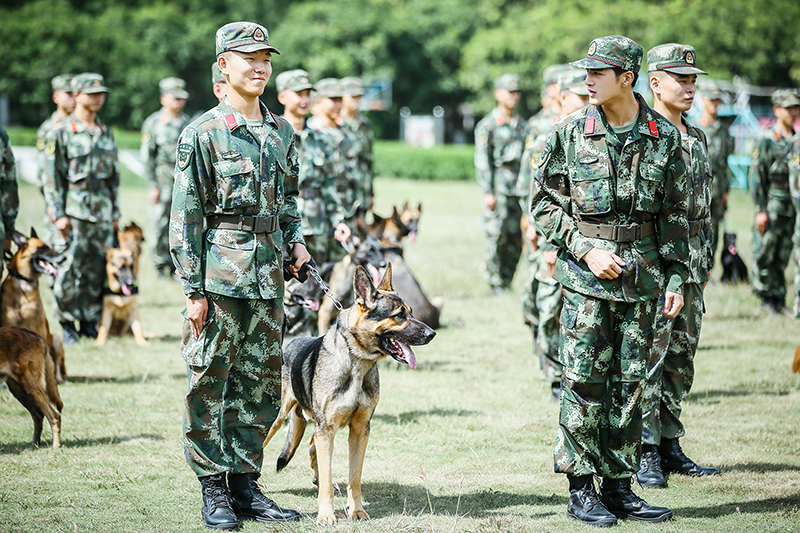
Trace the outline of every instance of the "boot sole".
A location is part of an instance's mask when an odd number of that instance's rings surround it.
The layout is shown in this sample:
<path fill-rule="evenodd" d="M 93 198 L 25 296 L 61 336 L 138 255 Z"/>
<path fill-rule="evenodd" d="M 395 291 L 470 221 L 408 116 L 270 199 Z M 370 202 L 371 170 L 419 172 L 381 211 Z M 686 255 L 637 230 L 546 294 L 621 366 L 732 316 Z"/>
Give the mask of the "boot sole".
<path fill-rule="evenodd" d="M 237 517 L 242 520 L 246 520 L 255 521 L 261 523 L 285 523 L 290 522 L 297 521 L 301 520 L 302 516 L 300 515 L 293 517 L 284 518 L 284 517 L 279 518 L 265 517 L 256 515 L 248 514 L 236 513 Z"/>
<path fill-rule="evenodd" d="M 595 521 L 587 521 L 580 518 L 573 514 L 568 511 L 567 514 L 570 519 L 589 525 L 596 527 L 611 527 L 617 525 L 617 520 L 609 518 Z"/>
<path fill-rule="evenodd" d="M 653 482 L 642 482 L 637 476 L 636 480 L 639 484 L 641 486 L 645 488 L 662 489 L 663 489 L 667 488 L 667 484 L 666 481 L 662 484 L 663 483 Z"/>
<path fill-rule="evenodd" d="M 214 525 L 210 524 L 203 519 L 203 524 L 206 528 L 210 529 L 221 530 L 225 530 L 236 531 L 240 529 L 238 522 L 236 523 Z"/>
<path fill-rule="evenodd" d="M 647 518 L 634 515 L 622 512 L 617 512 L 611 511 L 618 519 L 649 523 L 659 523 L 664 522 L 670 520 L 673 516 L 673 512 L 670 510 L 669 512 L 657 517 Z"/>

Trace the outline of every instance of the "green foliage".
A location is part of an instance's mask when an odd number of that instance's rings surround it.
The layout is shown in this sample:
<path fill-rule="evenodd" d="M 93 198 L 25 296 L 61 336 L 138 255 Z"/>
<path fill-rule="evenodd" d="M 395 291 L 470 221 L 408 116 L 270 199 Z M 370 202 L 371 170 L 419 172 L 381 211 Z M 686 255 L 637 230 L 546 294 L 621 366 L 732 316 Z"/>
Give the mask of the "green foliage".
<path fill-rule="evenodd" d="M 473 161 L 474 149 L 472 145 L 451 145 L 439 146 L 428 149 L 415 147 L 396 141 L 383 141 L 375 143 L 375 171 L 377 176 L 386 177 L 402 177 L 420 180 L 449 181 L 474 179 L 475 174 Z"/>

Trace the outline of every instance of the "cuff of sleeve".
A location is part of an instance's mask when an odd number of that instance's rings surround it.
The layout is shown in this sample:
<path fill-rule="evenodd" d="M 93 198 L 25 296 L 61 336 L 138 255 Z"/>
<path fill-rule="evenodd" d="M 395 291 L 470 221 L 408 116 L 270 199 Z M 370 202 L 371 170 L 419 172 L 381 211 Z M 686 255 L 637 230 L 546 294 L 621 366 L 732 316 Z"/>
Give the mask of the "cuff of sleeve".
<path fill-rule="evenodd" d="M 197 300 L 204 299 L 205 297 L 204 293 L 201 291 L 196 290 L 191 292 L 186 295 L 189 299 L 193 300 Z"/>
<path fill-rule="evenodd" d="M 570 247 L 570 251 L 577 261 L 580 261 L 583 256 L 590 250 L 594 247 L 589 241 L 581 236 L 574 241 Z"/>
<path fill-rule="evenodd" d="M 678 294 L 683 294 L 683 279 L 678 273 L 674 273 L 668 276 L 667 281 L 666 291 L 671 292 Z"/>

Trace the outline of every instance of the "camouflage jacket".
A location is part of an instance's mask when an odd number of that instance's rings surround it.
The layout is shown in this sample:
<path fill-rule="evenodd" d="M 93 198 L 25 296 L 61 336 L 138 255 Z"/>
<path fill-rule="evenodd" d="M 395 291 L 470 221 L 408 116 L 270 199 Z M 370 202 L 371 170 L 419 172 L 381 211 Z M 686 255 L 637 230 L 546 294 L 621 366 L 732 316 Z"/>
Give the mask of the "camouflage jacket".
<path fill-rule="evenodd" d="M 340 200 L 345 217 L 349 219 L 353 217 L 366 206 L 366 195 L 363 186 L 365 180 L 361 175 L 358 159 L 357 148 L 357 142 L 353 133 L 342 127 L 331 128 L 323 127 L 318 119 L 310 117 L 307 122 L 307 127 L 314 129 L 326 136 L 329 141 L 330 151 L 333 156 L 333 167 L 336 178 L 335 187 Z"/>
<path fill-rule="evenodd" d="M 170 251 L 186 295 L 210 293 L 239 298 L 258 299 L 278 299 L 283 297 L 284 289 L 282 274 L 282 244 L 304 243 L 296 199 L 298 192 L 298 164 L 294 130 L 286 120 L 273 114 L 261 103 L 267 133 L 263 142 L 247 123 L 243 116 L 224 98 L 220 103 L 187 126 L 179 138 L 170 224 Z M 277 222 L 278 229 L 270 233 L 257 233 L 235 229 L 209 228 L 207 219 L 216 215 L 239 215 L 263 217 L 267 220 Z"/>
<path fill-rule="evenodd" d="M 555 279 L 570 289 L 597 298 L 620 301 L 641 301 L 658 297 L 665 290 L 680 293 L 688 275 L 687 181 L 681 151 L 681 139 L 677 128 L 647 106 L 643 98 L 635 93 L 640 109 L 636 124 L 623 143 L 609 126 L 600 107 L 590 105 L 561 120 L 550 137 L 538 169 L 530 208 L 538 231 L 559 248 Z M 578 229 L 578 222 L 617 225 L 654 223 L 655 234 L 627 243 L 586 236 Z M 581 258 L 594 246 L 618 254 L 625 262 L 622 274 L 614 280 L 598 279 Z"/>
<path fill-rule="evenodd" d="M 475 128 L 475 151 L 474 158 L 477 180 L 484 192 L 498 195 L 517 196 L 517 182 L 520 170 L 520 161 L 525 143 L 525 126 L 520 116 L 515 113 L 509 123 L 496 107 L 491 113 L 478 122 Z"/>
<path fill-rule="evenodd" d="M 8 135 L 4 129 L 0 126 L 0 212 L 2 215 L 2 223 L 0 223 L 0 248 L 5 238 L 9 237 L 15 228 L 15 223 L 19 207 L 18 189 L 15 162 Z"/>
<path fill-rule="evenodd" d="M 699 129 L 683 121 L 689 135 L 682 135 L 683 154 L 687 177 L 689 192 L 687 199 L 687 217 L 689 222 L 690 230 L 688 243 L 689 247 L 689 272 L 688 283 L 704 283 L 709 280 L 708 273 L 712 265 L 713 257 L 713 251 L 711 247 L 711 224 L 712 176 L 705 134 Z"/>
<path fill-rule="evenodd" d="M 341 125 L 353 133 L 356 144 L 356 150 L 358 159 L 360 175 L 362 182 L 363 193 L 368 202 L 373 196 L 374 166 L 374 156 L 373 149 L 374 137 L 370 121 L 360 113 L 355 119 L 341 119 Z"/>
<path fill-rule="evenodd" d="M 44 193 L 46 205 L 54 220 L 66 216 L 91 222 L 118 220 L 120 215 L 118 199 L 119 179 L 119 170 L 117 158 L 117 148 L 112 132 L 96 117 L 97 127 L 91 132 L 79 121 L 71 117 L 45 137 Z"/>
<path fill-rule="evenodd" d="M 44 184 L 45 151 L 46 137 L 53 131 L 58 128 L 65 119 L 61 118 L 56 110 L 52 115 L 44 122 L 38 128 L 36 136 L 37 160 L 38 167 L 37 174 L 37 180 L 36 185 L 42 188 Z"/>
<path fill-rule="evenodd" d="M 144 122 L 141 131 L 141 138 L 140 155 L 144 165 L 145 175 L 151 186 L 171 190 L 173 185 L 177 146 L 180 134 L 189 121 L 188 115 L 181 113 L 178 119 L 172 120 L 162 109 L 150 115 Z"/>
<path fill-rule="evenodd" d="M 551 128 L 545 132 L 541 133 L 535 138 L 526 137 L 526 146 L 521 159 L 522 162 L 517 185 L 517 194 L 519 195 L 523 213 L 527 215 L 530 224 L 534 222 L 529 207 L 532 199 L 533 187 L 533 183 L 537 168 L 544 152 L 549 136 L 553 129 Z M 558 249 L 555 245 L 543 238 L 539 238 L 537 244 L 537 249 L 541 251 L 550 251 Z"/>
<path fill-rule="evenodd" d="M 753 194 L 756 212 L 767 212 L 769 203 L 771 205 L 770 216 L 792 216 L 792 207 L 788 187 L 789 159 L 792 146 L 791 138 L 784 138 L 774 125 L 757 144 L 753 151 L 751 169 L 751 177 L 754 183 L 754 190 Z"/>
<path fill-rule="evenodd" d="M 734 152 L 734 139 L 730 134 L 728 117 L 718 117 L 714 123 L 709 124 L 701 123 L 701 128 L 705 134 L 708 142 L 708 154 L 711 173 L 713 177 L 712 186 L 712 200 L 714 204 L 721 204 L 723 195 L 729 191 L 732 173 L 728 164 L 728 156 Z"/>
<path fill-rule="evenodd" d="M 800 133 L 796 133 L 792 140 L 792 148 L 789 163 L 789 177 L 790 193 L 795 210 L 795 228 L 793 234 L 793 241 L 795 245 L 800 245 Z"/>
<path fill-rule="evenodd" d="M 330 139 L 320 131 L 306 127 L 296 137 L 299 165 L 299 195 L 297 200 L 298 210 L 302 219 L 303 235 L 330 235 L 337 224 L 344 221 L 344 212 L 336 188 L 336 178 L 331 144 Z"/>

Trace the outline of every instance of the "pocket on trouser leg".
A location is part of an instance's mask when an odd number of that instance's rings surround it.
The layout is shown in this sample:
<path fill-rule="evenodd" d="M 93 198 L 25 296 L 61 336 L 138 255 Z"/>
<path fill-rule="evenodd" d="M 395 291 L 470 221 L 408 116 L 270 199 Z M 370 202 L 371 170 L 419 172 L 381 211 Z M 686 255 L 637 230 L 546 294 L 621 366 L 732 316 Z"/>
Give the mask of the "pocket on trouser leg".
<path fill-rule="evenodd" d="M 184 317 L 184 322 L 182 334 L 181 353 L 187 364 L 191 367 L 199 367 L 204 368 L 208 366 L 212 359 L 213 355 L 208 348 L 209 340 L 213 334 L 209 331 L 215 326 L 214 322 L 215 314 L 213 305 L 209 300 L 209 306 L 206 319 L 206 323 L 197 339 L 192 336 L 191 323 L 187 316 L 186 308 L 181 312 Z"/>

